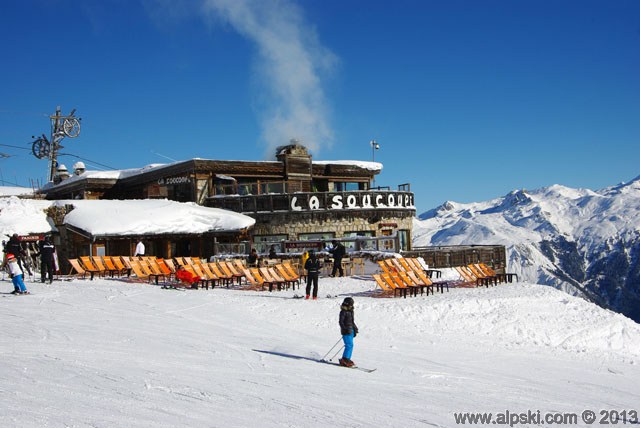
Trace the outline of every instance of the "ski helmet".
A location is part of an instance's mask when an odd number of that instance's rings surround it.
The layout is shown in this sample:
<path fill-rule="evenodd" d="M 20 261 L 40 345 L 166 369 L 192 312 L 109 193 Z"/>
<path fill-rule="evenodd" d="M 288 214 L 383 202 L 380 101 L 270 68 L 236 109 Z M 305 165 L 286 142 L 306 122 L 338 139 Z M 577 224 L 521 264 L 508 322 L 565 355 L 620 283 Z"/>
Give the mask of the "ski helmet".
<path fill-rule="evenodd" d="M 354 300 L 350 297 L 344 298 L 343 305 L 349 306 L 353 306 L 354 302 Z"/>

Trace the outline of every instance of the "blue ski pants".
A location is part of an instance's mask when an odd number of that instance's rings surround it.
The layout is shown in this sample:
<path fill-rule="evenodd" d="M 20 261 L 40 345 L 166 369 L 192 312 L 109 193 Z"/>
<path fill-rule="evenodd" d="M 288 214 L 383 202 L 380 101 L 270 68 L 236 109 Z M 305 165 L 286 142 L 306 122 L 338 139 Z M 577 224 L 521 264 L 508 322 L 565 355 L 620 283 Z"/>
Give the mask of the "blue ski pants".
<path fill-rule="evenodd" d="M 351 334 L 347 334 L 342 336 L 344 344 L 344 348 L 343 357 L 350 360 L 352 355 L 354 344 L 354 335 L 352 332 Z"/>
<path fill-rule="evenodd" d="M 15 275 L 12 279 L 13 284 L 15 289 L 16 289 L 22 292 L 26 292 L 27 290 L 23 280 L 23 275 L 19 274 L 21 275 Z"/>

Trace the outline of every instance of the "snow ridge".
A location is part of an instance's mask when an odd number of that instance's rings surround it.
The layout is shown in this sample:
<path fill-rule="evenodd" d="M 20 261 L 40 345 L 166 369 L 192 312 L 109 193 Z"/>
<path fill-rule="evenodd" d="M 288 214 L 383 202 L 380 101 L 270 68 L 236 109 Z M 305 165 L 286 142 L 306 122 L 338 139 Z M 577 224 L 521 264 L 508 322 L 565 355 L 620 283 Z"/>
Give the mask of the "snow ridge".
<path fill-rule="evenodd" d="M 507 247 L 509 268 L 528 281 L 550 285 L 573 294 L 586 295 L 605 307 L 610 307 L 627 315 L 636 321 L 640 320 L 640 271 L 640 176 L 628 183 L 623 183 L 600 190 L 574 189 L 558 184 L 535 190 L 515 190 L 500 198 L 485 202 L 464 204 L 449 201 L 421 215 L 414 223 L 414 246 L 477 244 L 502 244 Z"/>

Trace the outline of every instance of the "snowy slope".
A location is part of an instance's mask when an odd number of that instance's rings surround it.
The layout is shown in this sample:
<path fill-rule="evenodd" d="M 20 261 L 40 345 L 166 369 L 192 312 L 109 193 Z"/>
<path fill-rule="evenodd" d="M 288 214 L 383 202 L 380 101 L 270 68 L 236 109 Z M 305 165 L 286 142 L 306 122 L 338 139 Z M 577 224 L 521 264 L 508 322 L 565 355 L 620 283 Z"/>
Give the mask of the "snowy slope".
<path fill-rule="evenodd" d="M 509 269 L 518 273 L 528 281 L 552 285 L 574 294 L 585 294 L 602 304 L 619 310 L 640 321 L 640 177 L 631 182 L 596 191 L 570 188 L 558 185 L 531 191 L 520 190 L 514 191 L 502 198 L 479 203 L 461 204 L 450 202 L 423 214 L 414 223 L 414 246 L 470 244 L 503 244 L 507 247 Z"/>
<path fill-rule="evenodd" d="M 7 427 L 254 427 L 382 427 L 455 426 L 454 412 L 545 411 L 581 413 L 585 409 L 637 409 L 640 354 L 640 327 L 627 318 L 546 286 L 512 284 L 486 289 L 458 289 L 428 297 L 385 299 L 369 297 L 375 285 L 370 279 L 320 279 L 320 299 L 316 302 L 290 298 L 300 290 L 269 293 L 228 289 L 173 291 L 150 285 L 109 280 L 55 282 L 51 287 L 28 283 L 32 296 L 0 296 L 0 351 L 3 363 L 0 367 L 0 426 Z M 360 329 L 353 358 L 359 365 L 378 369 L 370 374 L 315 362 L 340 338 L 337 322 L 340 301 L 347 295 L 354 296 L 356 321 Z M 0 281 L 0 291 L 9 292 L 11 283 Z"/>

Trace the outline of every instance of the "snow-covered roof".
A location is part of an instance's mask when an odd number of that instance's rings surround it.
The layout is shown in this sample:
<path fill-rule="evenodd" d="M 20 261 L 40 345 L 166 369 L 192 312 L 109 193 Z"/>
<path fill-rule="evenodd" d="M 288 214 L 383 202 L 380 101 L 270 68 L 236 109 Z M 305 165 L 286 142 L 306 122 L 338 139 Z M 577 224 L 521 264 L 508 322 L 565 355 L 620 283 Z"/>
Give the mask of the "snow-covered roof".
<path fill-rule="evenodd" d="M 167 200 L 90 200 L 56 201 L 55 204 L 62 206 L 70 204 L 74 206 L 73 210 L 65 216 L 65 224 L 75 227 L 96 236 L 106 235 L 129 236 L 173 234 L 197 234 L 211 232 L 236 231 L 250 227 L 256 223 L 254 219 L 245 215 L 225 210 L 200 206 L 194 203 L 183 203 Z"/>
<path fill-rule="evenodd" d="M 33 195 L 34 192 L 33 189 L 24 187 L 0 186 L 0 197 L 5 196 L 12 196 L 29 195 Z"/>
<path fill-rule="evenodd" d="M 75 182 L 90 179 L 119 180 L 148 172 L 152 170 L 164 168 L 184 161 L 178 161 L 178 162 L 167 164 L 152 164 L 139 168 L 108 171 L 90 171 L 88 170 L 79 175 L 73 175 L 57 184 L 49 182 L 43 186 L 43 189 L 49 189 L 58 186 L 67 185 Z"/>
<path fill-rule="evenodd" d="M 338 165 L 353 166 L 372 171 L 381 171 L 383 168 L 383 164 L 378 162 L 373 162 L 350 160 L 338 160 L 316 161 L 315 160 L 311 163 L 319 165 L 327 165 L 329 164 L 334 165 Z"/>
<path fill-rule="evenodd" d="M 169 167 L 186 161 L 182 160 L 171 163 L 163 164 L 152 164 L 139 168 L 108 171 L 93 171 L 87 170 L 79 175 L 73 175 L 57 184 L 50 182 L 43 186 L 43 190 L 54 188 L 58 186 L 65 186 L 80 181 L 90 179 L 119 180 L 150 172 L 151 171 Z M 329 161 L 312 161 L 313 164 L 320 165 L 339 165 L 356 167 L 376 172 L 382 171 L 383 165 L 378 162 L 372 162 L 352 160 L 333 160 Z M 250 161 L 253 163 L 261 163 L 270 164 L 275 161 Z M 221 178 L 232 179 L 234 178 L 221 174 L 217 174 Z M 228 162 L 246 162 L 248 161 L 233 160 Z M 194 158 L 190 160 L 205 160 L 207 159 Z"/>
<path fill-rule="evenodd" d="M 51 206 L 51 201 L 27 199 L 21 199 L 13 195 L 12 197 L 0 198 L 0 232 L 3 240 L 6 235 L 11 235 L 15 233 L 19 235 L 39 234 L 48 233 L 57 230 L 47 217 L 45 210 Z"/>
<path fill-rule="evenodd" d="M 256 220 L 245 215 L 221 209 L 204 207 L 193 203 L 183 203 L 166 200 L 70 200 L 51 201 L 11 198 L 0 198 L 0 233 L 7 236 L 16 233 L 21 235 L 47 233 L 57 230 L 47 217 L 46 209 L 52 206 L 62 206 L 71 205 L 75 208 L 65 216 L 64 223 L 94 236 L 133 236 L 171 234 L 198 234 L 210 232 L 230 232 L 252 227 Z"/>

